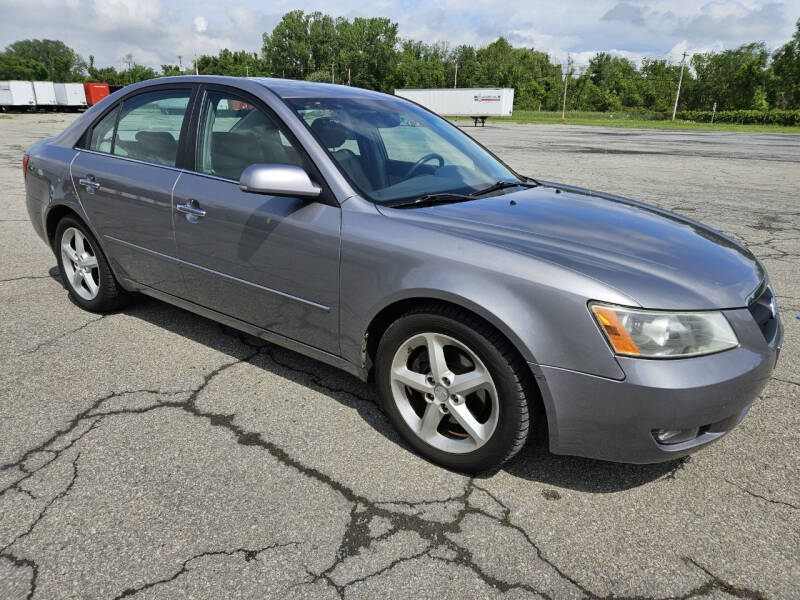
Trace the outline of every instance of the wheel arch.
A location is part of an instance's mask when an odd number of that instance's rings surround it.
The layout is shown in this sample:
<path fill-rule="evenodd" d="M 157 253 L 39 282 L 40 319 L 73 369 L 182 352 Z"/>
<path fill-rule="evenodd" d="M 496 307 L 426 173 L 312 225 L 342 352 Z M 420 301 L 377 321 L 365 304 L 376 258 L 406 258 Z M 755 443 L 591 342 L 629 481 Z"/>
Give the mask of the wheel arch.
<path fill-rule="evenodd" d="M 464 297 L 453 297 L 449 295 L 444 295 L 438 290 L 418 290 L 413 293 L 389 300 L 373 311 L 364 334 L 367 356 L 372 359 L 381 337 L 390 324 L 402 314 L 414 308 L 429 304 L 436 304 L 448 306 L 468 312 L 484 321 L 498 331 L 512 346 L 523 360 L 530 362 L 536 362 L 531 351 L 508 325 L 499 317 L 484 307 Z"/>
<path fill-rule="evenodd" d="M 45 231 L 50 247 L 54 249 L 55 235 L 58 224 L 64 217 L 69 216 L 75 218 L 92 231 L 84 218 L 73 208 L 65 204 L 57 204 L 48 209 L 45 219 Z"/>
<path fill-rule="evenodd" d="M 372 376 L 378 346 L 383 335 L 390 325 L 402 315 L 416 308 L 433 305 L 453 308 L 463 311 L 480 320 L 496 331 L 509 343 L 520 359 L 527 364 L 531 353 L 514 332 L 498 317 L 484 308 L 464 298 L 444 298 L 434 293 L 409 295 L 392 301 L 381 308 L 372 316 L 364 336 L 364 355 L 362 359 L 370 376 Z M 541 387 L 542 383 L 530 370 L 527 382 L 530 387 L 530 408 L 536 420 L 539 415 L 544 415 L 549 429 L 550 421 Z"/>

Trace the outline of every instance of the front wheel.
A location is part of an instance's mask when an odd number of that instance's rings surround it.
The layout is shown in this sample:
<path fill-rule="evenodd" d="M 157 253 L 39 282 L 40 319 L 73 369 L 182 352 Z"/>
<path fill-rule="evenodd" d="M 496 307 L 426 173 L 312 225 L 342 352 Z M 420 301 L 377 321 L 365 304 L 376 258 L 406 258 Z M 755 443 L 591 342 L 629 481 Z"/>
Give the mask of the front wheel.
<path fill-rule="evenodd" d="M 417 451 L 441 465 L 468 472 L 478 472 L 498 467 L 517 453 L 525 443 L 529 428 L 528 394 L 530 386 L 527 366 L 504 337 L 488 324 L 471 314 L 454 308 L 434 305 L 406 313 L 387 329 L 378 347 L 376 366 L 376 378 L 383 408 L 394 426 Z"/>

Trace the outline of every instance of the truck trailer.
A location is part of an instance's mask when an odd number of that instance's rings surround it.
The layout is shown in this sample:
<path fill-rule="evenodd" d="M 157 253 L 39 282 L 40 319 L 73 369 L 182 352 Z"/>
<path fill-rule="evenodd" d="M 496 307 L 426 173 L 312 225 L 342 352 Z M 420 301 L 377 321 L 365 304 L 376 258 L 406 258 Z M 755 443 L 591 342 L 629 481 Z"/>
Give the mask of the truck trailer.
<path fill-rule="evenodd" d="M 35 97 L 37 107 L 52 107 L 56 106 L 56 102 L 55 87 L 52 81 L 34 81 L 33 86 Z"/>
<path fill-rule="evenodd" d="M 26 109 L 35 107 L 36 104 L 33 86 L 30 81 L 12 81 L 0 81 L 0 109 Z"/>
<path fill-rule="evenodd" d="M 85 108 L 87 105 L 83 83 L 55 83 L 54 86 L 57 105 L 61 107 L 70 108 Z"/>
<path fill-rule="evenodd" d="M 94 105 L 110 94 L 109 88 L 109 84 L 100 82 L 85 82 L 84 87 L 85 95 L 88 105 Z"/>
<path fill-rule="evenodd" d="M 511 116 L 513 107 L 514 93 L 514 88 L 441 88 L 437 89 L 395 89 L 395 95 L 413 101 L 442 116 L 467 116 L 473 119 L 475 126 L 480 122 L 484 125 L 487 118 L 491 116 Z"/>

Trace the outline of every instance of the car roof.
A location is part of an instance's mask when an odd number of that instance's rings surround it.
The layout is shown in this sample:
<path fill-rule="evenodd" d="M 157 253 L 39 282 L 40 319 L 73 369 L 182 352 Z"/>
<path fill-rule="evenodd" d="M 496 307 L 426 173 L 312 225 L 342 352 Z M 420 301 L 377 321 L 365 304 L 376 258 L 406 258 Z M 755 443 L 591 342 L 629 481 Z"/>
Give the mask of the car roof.
<path fill-rule="evenodd" d="M 385 94 L 351 86 L 287 79 L 259 77 L 241 77 L 206 75 L 191 75 L 187 76 L 165 77 L 147 80 L 135 85 L 139 87 L 143 87 L 165 83 L 214 83 L 228 85 L 236 87 L 250 87 L 244 84 L 251 82 L 258 84 L 271 91 L 281 98 L 344 98 L 387 97 Z"/>
<path fill-rule="evenodd" d="M 351 86 L 295 80 L 274 78 L 250 78 L 255 81 L 262 84 L 282 98 L 333 98 L 376 97 L 385 95 L 374 91 Z"/>

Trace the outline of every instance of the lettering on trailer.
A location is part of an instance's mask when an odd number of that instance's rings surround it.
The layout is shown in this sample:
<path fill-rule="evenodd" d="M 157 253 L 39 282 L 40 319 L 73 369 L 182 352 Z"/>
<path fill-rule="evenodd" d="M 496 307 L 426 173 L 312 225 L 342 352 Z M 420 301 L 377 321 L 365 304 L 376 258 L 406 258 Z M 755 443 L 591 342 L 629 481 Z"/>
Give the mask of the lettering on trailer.
<path fill-rule="evenodd" d="M 473 95 L 473 102 L 497 102 L 501 101 L 501 95 Z"/>

